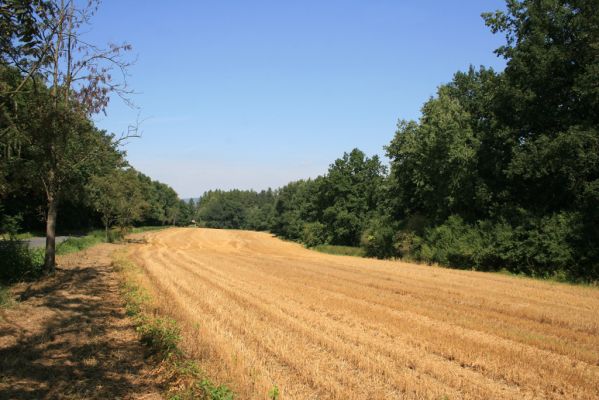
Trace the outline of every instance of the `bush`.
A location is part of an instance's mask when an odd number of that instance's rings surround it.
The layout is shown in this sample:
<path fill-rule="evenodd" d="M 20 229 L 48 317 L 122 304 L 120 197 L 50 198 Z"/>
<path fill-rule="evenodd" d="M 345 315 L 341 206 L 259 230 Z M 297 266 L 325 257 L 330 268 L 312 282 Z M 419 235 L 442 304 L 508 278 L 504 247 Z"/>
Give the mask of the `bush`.
<path fill-rule="evenodd" d="M 422 248 L 422 238 L 415 233 L 410 231 L 400 231 L 395 234 L 393 247 L 396 255 L 403 259 L 409 259 L 414 257 L 414 255 L 419 254 L 423 257 L 426 252 L 427 256 L 423 261 L 429 262 L 432 255 L 428 255 L 428 252 Z"/>
<path fill-rule="evenodd" d="M 307 247 L 312 247 L 326 243 L 326 236 L 325 225 L 319 222 L 313 222 L 304 224 L 301 240 Z"/>
<path fill-rule="evenodd" d="M 523 219 L 523 223 L 515 227 L 510 227 L 505 224 L 496 226 L 493 235 L 495 256 L 510 272 L 523 273 L 535 276 L 546 277 L 562 274 L 567 271 L 572 276 L 580 261 L 576 259 L 574 243 L 578 240 L 578 232 L 581 226 L 581 222 L 578 215 L 573 213 L 557 213 L 552 215 L 539 218 L 529 217 Z"/>
<path fill-rule="evenodd" d="M 30 249 L 27 244 L 18 240 L 11 239 L 0 241 L 0 281 L 7 283 L 25 280 L 30 280 L 38 278 L 42 274 L 43 270 L 44 254 L 43 249 Z"/>
<path fill-rule="evenodd" d="M 425 256 L 431 260 L 425 260 L 431 262 L 436 262 L 440 264 L 457 268 L 480 268 L 484 252 L 485 244 L 481 234 L 476 228 L 468 225 L 458 216 L 450 216 L 444 224 L 437 226 L 426 231 L 424 239 L 425 244 L 433 251 Z"/>
<path fill-rule="evenodd" d="M 479 221 L 473 224 L 468 224 L 458 216 L 451 216 L 442 224 L 425 230 L 421 237 L 410 231 L 400 231 L 395 237 L 394 249 L 399 256 L 429 263 L 438 263 L 448 267 L 496 271 L 504 269 L 511 272 L 561 280 L 575 280 L 582 276 L 596 279 L 598 274 L 593 267 L 576 258 L 576 244 L 580 241 L 582 226 L 581 217 L 574 213 L 563 212 L 540 218 L 528 215 L 521 215 L 515 219 L 519 223 L 514 226 L 503 220 L 497 222 Z"/>
<path fill-rule="evenodd" d="M 368 226 L 361 236 L 361 246 L 365 251 L 366 255 L 371 257 L 384 258 L 395 256 L 394 240 L 395 232 L 390 223 L 379 218 L 375 218 L 370 221 Z"/>

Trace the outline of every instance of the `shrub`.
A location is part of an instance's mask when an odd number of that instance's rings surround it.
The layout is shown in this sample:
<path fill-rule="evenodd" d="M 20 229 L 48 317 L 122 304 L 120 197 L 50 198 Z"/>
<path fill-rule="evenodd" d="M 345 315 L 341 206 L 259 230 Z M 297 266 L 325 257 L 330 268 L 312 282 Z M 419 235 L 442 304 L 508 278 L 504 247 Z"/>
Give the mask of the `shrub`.
<path fill-rule="evenodd" d="M 375 218 L 370 221 L 368 226 L 361 236 L 361 247 L 364 249 L 367 256 L 381 258 L 386 258 L 395 255 L 394 240 L 395 232 L 390 223 L 382 219 Z"/>
<path fill-rule="evenodd" d="M 432 251 L 431 261 L 444 265 L 459 268 L 473 268 L 478 267 L 480 262 L 479 255 L 483 246 L 481 238 L 477 230 L 469 226 L 458 216 L 451 216 L 443 224 L 426 231 L 424 239 L 426 243 Z"/>
<path fill-rule="evenodd" d="M 429 263 L 438 263 L 442 265 L 457 268 L 469 268 L 479 270 L 498 270 L 505 269 L 511 272 L 561 280 L 572 280 L 580 276 L 592 277 L 592 266 L 578 267 L 584 263 L 576 258 L 575 244 L 580 240 L 582 227 L 581 217 L 574 213 L 563 212 L 543 217 L 521 215 L 513 220 L 519 223 L 513 226 L 503 219 L 496 222 L 486 221 L 479 221 L 473 224 L 466 223 L 460 216 L 451 216 L 442 224 L 425 230 L 422 237 L 408 231 L 400 231 L 395 238 L 395 250 L 399 256 Z M 577 273 L 577 268 L 584 268 L 583 273 Z"/>
<path fill-rule="evenodd" d="M 304 223 L 301 240 L 307 247 L 312 247 L 326 243 L 326 236 L 325 225 L 319 222 Z"/>
<path fill-rule="evenodd" d="M 43 249 L 31 249 L 26 243 L 13 239 L 0 241 L 0 281 L 8 283 L 24 280 L 29 280 L 38 278 L 43 272 L 42 268 L 44 259 L 44 254 Z"/>
<path fill-rule="evenodd" d="M 547 277 L 562 274 L 566 271 L 576 271 L 579 260 L 576 259 L 574 243 L 578 240 L 578 232 L 582 223 L 576 213 L 557 213 L 552 215 L 539 218 L 524 216 L 521 224 L 515 227 L 509 227 L 505 224 L 495 225 L 493 234 L 495 256 L 512 272 L 524 273 L 536 276 Z"/>
<path fill-rule="evenodd" d="M 422 242 L 422 238 L 415 233 L 410 231 L 400 231 L 396 233 L 394 239 L 394 243 L 393 245 L 395 253 L 402 259 L 408 259 L 412 258 L 417 254 L 423 255 Z M 423 261 L 430 261 L 430 257 L 433 255 L 429 255 L 427 259 L 423 259 Z M 429 249 L 427 245 L 427 247 L 430 252 L 430 247 Z"/>

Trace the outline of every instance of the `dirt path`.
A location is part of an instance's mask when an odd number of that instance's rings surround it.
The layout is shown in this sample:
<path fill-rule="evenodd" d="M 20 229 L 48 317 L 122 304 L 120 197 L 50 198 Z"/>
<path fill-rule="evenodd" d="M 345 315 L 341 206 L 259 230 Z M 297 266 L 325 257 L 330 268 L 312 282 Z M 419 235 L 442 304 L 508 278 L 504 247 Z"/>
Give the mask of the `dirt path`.
<path fill-rule="evenodd" d="M 0 399 L 159 399 L 159 389 L 155 383 L 157 379 L 154 369 L 144 361 L 144 349 L 139 342 L 131 322 L 126 316 L 119 296 L 118 277 L 111 266 L 111 255 L 120 246 L 103 244 L 81 252 L 59 258 L 59 268 L 55 276 L 30 284 L 21 284 L 16 287 L 16 294 L 21 297 L 19 304 L 11 309 L 0 311 Z"/>

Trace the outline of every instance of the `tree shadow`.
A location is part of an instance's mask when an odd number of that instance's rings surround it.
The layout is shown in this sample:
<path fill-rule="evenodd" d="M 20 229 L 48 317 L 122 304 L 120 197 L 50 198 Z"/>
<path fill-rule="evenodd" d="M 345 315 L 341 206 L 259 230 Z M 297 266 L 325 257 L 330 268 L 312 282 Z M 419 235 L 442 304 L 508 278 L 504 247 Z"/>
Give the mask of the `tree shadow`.
<path fill-rule="evenodd" d="M 132 333 L 134 328 L 126 316 L 118 296 L 118 283 L 108 278 L 111 266 L 91 267 L 79 267 L 62 269 L 39 285 L 31 286 L 21 294 L 21 301 L 36 304 L 31 310 L 44 309 L 51 318 L 44 320 L 44 329 L 19 330 L 21 319 L 27 320 L 27 315 L 17 315 L 18 321 L 10 320 L 0 323 L 0 335 L 12 335 L 16 338 L 11 345 L 0 348 L 0 399 L 86 398 L 97 399 L 131 398 L 133 394 L 157 392 L 151 365 L 145 358 L 144 349 Z"/>

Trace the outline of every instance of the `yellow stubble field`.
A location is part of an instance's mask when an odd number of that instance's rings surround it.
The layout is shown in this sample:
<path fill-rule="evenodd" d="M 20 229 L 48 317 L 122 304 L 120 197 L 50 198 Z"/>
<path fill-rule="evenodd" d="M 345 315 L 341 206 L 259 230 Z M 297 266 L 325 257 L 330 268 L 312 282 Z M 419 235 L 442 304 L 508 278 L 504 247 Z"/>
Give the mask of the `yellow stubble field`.
<path fill-rule="evenodd" d="M 280 240 L 267 233 L 189 228 L 178 228 L 146 234 L 147 243 L 130 247 L 129 258 L 143 270 L 143 283 L 151 292 L 162 313 L 176 319 L 182 328 L 184 350 L 199 362 L 212 378 L 233 388 L 239 399 L 266 399 L 271 388 L 278 386 L 282 399 L 599 399 L 599 289 L 554 283 L 490 273 L 454 270 L 399 262 L 329 255 L 308 250 L 297 244 Z"/>

